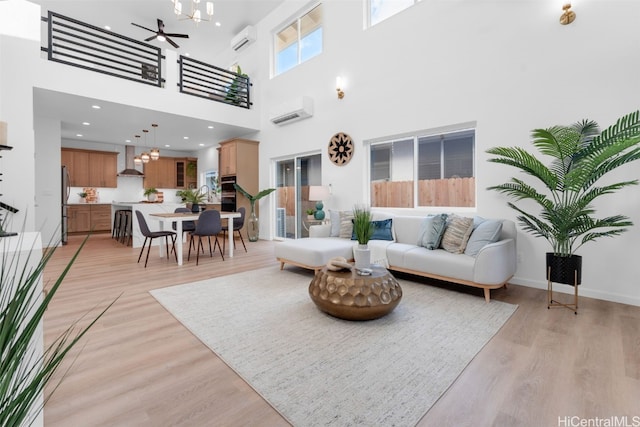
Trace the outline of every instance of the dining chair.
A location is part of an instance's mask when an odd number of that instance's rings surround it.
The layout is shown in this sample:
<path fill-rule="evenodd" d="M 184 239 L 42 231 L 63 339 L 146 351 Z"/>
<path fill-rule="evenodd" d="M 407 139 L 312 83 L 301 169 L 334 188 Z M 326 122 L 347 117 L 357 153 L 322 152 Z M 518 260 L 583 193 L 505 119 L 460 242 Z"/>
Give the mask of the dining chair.
<path fill-rule="evenodd" d="M 168 237 L 171 236 L 172 240 L 172 247 L 176 261 L 177 263 L 177 254 L 175 253 L 175 249 L 176 233 L 173 231 L 150 231 L 145 218 L 141 211 L 136 210 L 135 212 L 137 217 L 140 230 L 145 239 L 139 255 L 138 262 L 139 263 L 145 247 L 148 240 L 149 242 L 145 263 L 145 268 L 146 268 L 153 239 L 158 238 L 165 237 L 166 253 L 168 258 L 170 252 L 168 246 Z"/>
<path fill-rule="evenodd" d="M 242 215 L 238 218 L 234 218 L 233 223 L 233 228 L 232 233 L 236 231 L 240 238 L 244 248 L 245 252 L 248 252 L 240 230 L 244 227 L 245 215 L 246 211 L 245 207 L 241 207 L 236 211 Z M 226 248 L 226 238 L 227 228 L 222 228 L 223 238 L 223 253 Z"/>
<path fill-rule="evenodd" d="M 195 221 L 183 221 L 182 225 L 182 229 L 183 233 L 187 232 L 191 232 L 195 230 L 196 225 Z M 174 213 L 192 213 L 191 209 L 184 207 L 179 207 L 174 210 Z M 176 222 L 172 222 L 172 227 L 174 231 L 178 229 L 177 228 Z"/>
<path fill-rule="evenodd" d="M 196 224 L 195 230 L 190 233 L 190 238 L 188 260 L 190 259 L 191 248 L 193 244 L 194 237 L 198 236 L 198 243 L 196 253 L 196 265 L 198 265 L 200 249 L 203 248 L 202 241 L 202 237 L 207 237 L 209 245 L 210 255 L 212 258 L 213 254 L 211 243 L 211 237 L 215 237 L 215 241 L 213 249 L 217 246 L 223 261 L 224 261 L 224 257 L 223 252 L 217 237 L 222 228 L 220 213 L 218 210 L 206 210 L 201 213 Z"/>

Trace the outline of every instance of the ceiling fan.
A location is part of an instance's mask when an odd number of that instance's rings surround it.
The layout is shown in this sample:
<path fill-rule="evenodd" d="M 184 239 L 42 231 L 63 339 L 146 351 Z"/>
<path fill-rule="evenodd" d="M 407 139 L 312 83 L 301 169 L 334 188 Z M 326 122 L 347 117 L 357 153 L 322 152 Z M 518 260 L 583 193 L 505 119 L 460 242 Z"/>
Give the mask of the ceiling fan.
<path fill-rule="evenodd" d="M 146 41 L 150 41 L 154 39 L 158 39 L 160 41 L 166 41 L 174 47 L 179 49 L 179 46 L 169 37 L 188 38 L 190 37 L 186 34 L 168 33 L 164 33 L 164 24 L 161 19 L 157 19 L 158 30 L 156 31 L 135 23 L 131 23 L 133 25 L 155 33 L 155 35 L 144 40 Z"/>

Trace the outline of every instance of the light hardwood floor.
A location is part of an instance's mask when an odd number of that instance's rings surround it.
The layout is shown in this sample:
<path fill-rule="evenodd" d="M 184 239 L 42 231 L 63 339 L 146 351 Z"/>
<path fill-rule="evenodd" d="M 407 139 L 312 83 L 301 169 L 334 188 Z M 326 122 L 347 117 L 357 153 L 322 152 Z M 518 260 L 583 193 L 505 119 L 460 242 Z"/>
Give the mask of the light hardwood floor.
<path fill-rule="evenodd" d="M 204 257 L 197 268 L 193 259 L 180 268 L 172 261 L 158 258 L 157 248 L 152 249 L 148 268 L 136 263 L 138 250 L 122 246 L 106 235 L 93 235 L 81 252 L 45 316 L 45 340 L 48 344 L 70 324 L 89 311 L 92 315 L 117 297 L 116 303 L 92 329 L 69 359 L 75 359 L 58 389 L 45 406 L 45 426 L 283 426 L 289 424 L 249 386 L 157 303 L 148 290 L 275 265 L 272 242 L 247 243 L 248 253 L 238 247 L 234 258 Z M 451 387 L 420 421 L 419 426 L 559 426 L 559 417 L 602 418 L 616 416 L 640 416 L 640 307 L 581 298 L 578 316 L 563 308 L 547 310 L 545 291 L 512 285 L 507 289 L 492 291 L 492 298 L 520 305 L 515 314 L 469 365 Z M 45 271 L 45 286 L 59 275 L 79 245 L 81 238 L 72 237 L 69 244 L 58 249 Z M 482 299 L 482 290 L 446 285 L 454 292 L 469 292 Z"/>

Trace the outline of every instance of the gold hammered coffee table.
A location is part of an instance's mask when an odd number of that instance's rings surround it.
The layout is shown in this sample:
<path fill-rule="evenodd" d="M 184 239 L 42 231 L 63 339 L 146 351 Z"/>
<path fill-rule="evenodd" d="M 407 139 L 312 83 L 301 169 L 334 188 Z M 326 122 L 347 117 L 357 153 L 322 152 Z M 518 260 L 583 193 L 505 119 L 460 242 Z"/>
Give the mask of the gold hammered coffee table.
<path fill-rule="evenodd" d="M 379 318 L 393 311 L 402 298 L 402 289 L 397 281 L 386 268 L 372 265 L 372 275 L 358 275 L 355 268 L 351 270 L 331 271 L 325 267 L 321 270 L 317 271 L 309 286 L 309 295 L 319 309 L 335 317 L 348 320 L 369 320 Z"/>

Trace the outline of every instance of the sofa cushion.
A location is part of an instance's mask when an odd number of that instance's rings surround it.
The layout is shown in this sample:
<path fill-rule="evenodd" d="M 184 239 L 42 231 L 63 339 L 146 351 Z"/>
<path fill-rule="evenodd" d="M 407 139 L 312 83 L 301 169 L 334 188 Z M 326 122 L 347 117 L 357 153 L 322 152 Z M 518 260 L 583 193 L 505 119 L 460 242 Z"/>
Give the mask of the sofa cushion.
<path fill-rule="evenodd" d="M 425 218 L 422 223 L 418 240 L 417 245 L 424 247 L 430 250 L 436 249 L 439 247 L 447 222 L 446 223 L 447 215 L 445 214 L 441 214 L 437 215 L 430 215 Z"/>
<path fill-rule="evenodd" d="M 340 233 L 340 212 L 335 210 L 329 210 L 329 215 L 331 227 L 330 230 L 330 237 L 339 237 Z"/>
<path fill-rule="evenodd" d="M 340 229 L 338 237 L 350 239 L 353 231 L 353 225 L 352 221 L 353 217 L 353 212 L 349 211 L 339 211 L 340 223 Z"/>
<path fill-rule="evenodd" d="M 473 219 L 470 218 L 453 215 L 448 223 L 443 235 L 441 244 L 442 248 L 449 252 L 457 254 L 462 254 L 466 247 L 469 238 L 473 230 Z"/>
<path fill-rule="evenodd" d="M 403 262 L 400 266 L 404 268 L 420 272 L 441 276 L 444 278 L 452 278 L 462 280 L 472 280 L 474 274 L 475 258 L 462 254 L 453 254 L 442 249 L 432 250 L 414 246 L 413 249 L 405 251 L 403 255 Z M 393 268 L 394 264 L 390 263 L 390 268 Z"/>
<path fill-rule="evenodd" d="M 324 237 L 318 238 L 304 238 L 279 242 L 274 245 L 274 251 L 277 258 L 292 261 L 296 263 L 311 267 L 319 267 L 324 265 L 330 258 L 341 256 L 347 259 L 352 259 L 353 255 L 352 250 L 354 243 L 350 240 L 338 238 Z"/>
<path fill-rule="evenodd" d="M 464 252 L 467 255 L 475 257 L 482 248 L 488 244 L 498 242 L 502 229 L 502 221 L 494 220 L 486 220 L 480 217 L 474 217 L 474 223 L 476 224 L 470 237 Z"/>
<path fill-rule="evenodd" d="M 394 240 L 392 232 L 392 218 L 376 221 L 370 221 L 373 226 L 373 233 L 370 240 Z M 352 231 L 351 240 L 358 240 L 355 231 Z"/>

